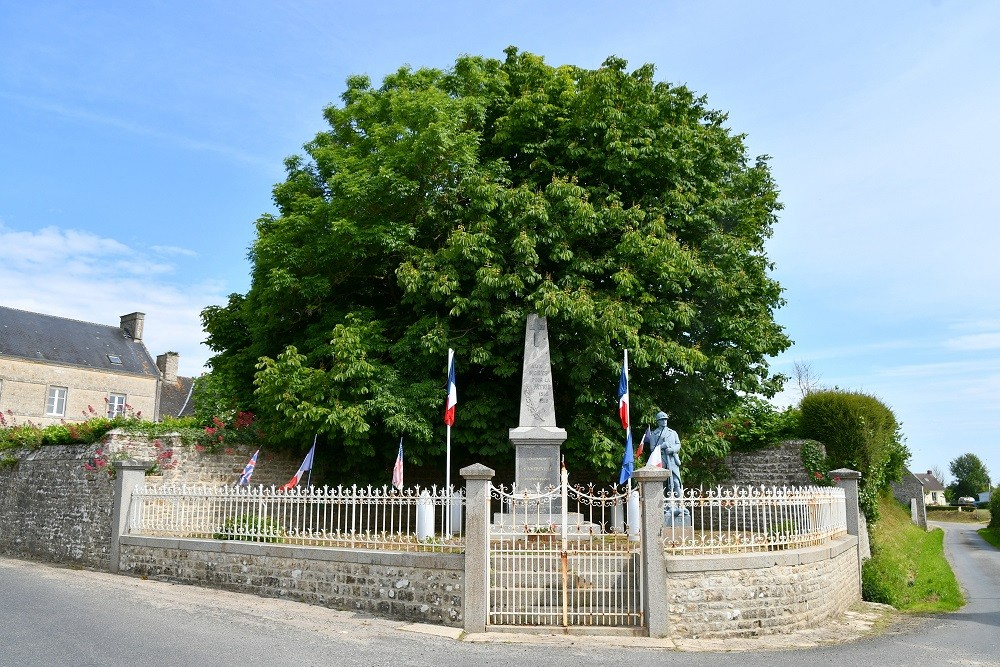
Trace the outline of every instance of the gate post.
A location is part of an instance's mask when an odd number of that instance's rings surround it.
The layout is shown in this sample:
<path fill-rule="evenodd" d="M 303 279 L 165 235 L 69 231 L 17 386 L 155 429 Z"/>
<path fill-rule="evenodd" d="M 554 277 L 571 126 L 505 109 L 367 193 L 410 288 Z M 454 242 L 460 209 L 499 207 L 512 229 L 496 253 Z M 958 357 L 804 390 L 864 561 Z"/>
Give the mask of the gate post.
<path fill-rule="evenodd" d="M 830 471 L 828 475 L 835 480 L 835 486 L 845 489 L 846 513 L 846 525 L 848 534 L 858 538 L 857 552 L 858 576 L 858 588 L 860 597 L 861 585 L 861 573 L 864 550 L 863 545 L 867 539 L 867 534 L 862 534 L 862 518 L 859 506 L 859 482 L 861 478 L 860 472 L 845 468 Z"/>
<path fill-rule="evenodd" d="M 478 463 L 462 468 L 459 472 L 466 481 L 465 566 L 464 599 L 464 630 L 469 633 L 478 633 L 485 632 L 488 610 L 489 570 L 490 495 L 490 487 L 495 471 L 484 465 Z"/>
<path fill-rule="evenodd" d="M 113 462 L 116 474 L 114 498 L 112 510 L 111 535 L 111 541 L 109 547 L 109 572 L 114 573 L 120 572 L 120 537 L 127 533 L 127 524 L 128 514 L 134 489 L 137 484 L 144 481 L 145 470 L 149 467 L 148 463 L 133 460 Z"/>
<path fill-rule="evenodd" d="M 663 485 L 670 475 L 670 471 L 654 466 L 647 466 L 634 472 L 632 478 L 638 482 L 642 506 L 640 535 L 642 564 L 641 568 L 644 589 L 643 610 L 649 636 L 657 638 L 669 638 L 669 606 L 662 532 L 664 520 L 664 504 Z"/>

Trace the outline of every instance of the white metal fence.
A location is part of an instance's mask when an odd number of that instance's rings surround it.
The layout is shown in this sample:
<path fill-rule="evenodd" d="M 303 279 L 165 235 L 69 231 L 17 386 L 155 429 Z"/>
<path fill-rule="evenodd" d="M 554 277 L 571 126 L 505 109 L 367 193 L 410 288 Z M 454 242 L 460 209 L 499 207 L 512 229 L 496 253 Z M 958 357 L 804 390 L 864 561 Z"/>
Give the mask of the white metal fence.
<path fill-rule="evenodd" d="M 608 626 L 638 627 L 642 625 L 641 559 L 636 538 L 639 522 L 638 492 L 570 487 L 564 472 L 561 486 L 545 491 L 492 486 L 491 494 L 502 510 L 493 517 L 490 535 L 490 571 L 488 621 L 489 625 Z M 633 512 L 628 511 L 630 497 Z"/>
<path fill-rule="evenodd" d="M 129 532 L 136 534 L 252 541 L 315 546 L 370 548 L 417 551 L 460 551 L 465 548 L 462 534 L 464 499 L 462 492 L 435 487 L 406 489 L 400 492 L 388 487 L 300 487 L 287 491 L 271 487 L 226 487 L 175 485 L 154 486 L 138 485 L 133 493 L 129 516 Z"/>
<path fill-rule="evenodd" d="M 668 554 L 683 555 L 750 552 L 798 548 L 821 544 L 847 533 L 845 493 L 843 489 L 831 487 L 763 487 L 718 487 L 710 489 L 685 489 L 680 497 L 667 493 L 664 502 L 664 548 Z"/>

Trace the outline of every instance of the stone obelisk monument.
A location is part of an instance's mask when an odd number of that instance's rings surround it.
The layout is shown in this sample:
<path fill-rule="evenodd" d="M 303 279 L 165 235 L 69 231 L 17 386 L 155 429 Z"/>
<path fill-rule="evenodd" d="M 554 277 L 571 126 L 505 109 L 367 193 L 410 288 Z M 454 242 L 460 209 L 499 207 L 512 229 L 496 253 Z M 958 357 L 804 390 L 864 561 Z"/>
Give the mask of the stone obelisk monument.
<path fill-rule="evenodd" d="M 527 317 L 524 351 L 522 383 L 521 388 L 519 426 L 509 430 L 509 437 L 515 448 L 515 483 L 518 488 L 532 488 L 539 487 L 543 490 L 551 486 L 558 486 L 560 482 L 560 447 L 567 437 L 567 431 L 556 426 L 548 335 L 546 318 L 532 313 Z"/>

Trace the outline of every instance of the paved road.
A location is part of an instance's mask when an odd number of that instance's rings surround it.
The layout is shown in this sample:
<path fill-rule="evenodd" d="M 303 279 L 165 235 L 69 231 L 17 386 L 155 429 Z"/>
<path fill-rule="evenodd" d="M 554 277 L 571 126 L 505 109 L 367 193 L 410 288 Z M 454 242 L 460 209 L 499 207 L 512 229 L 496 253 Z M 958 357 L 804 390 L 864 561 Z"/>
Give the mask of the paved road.
<path fill-rule="evenodd" d="M 0 666 L 105 665 L 288 665 L 387 666 L 544 665 L 550 667 L 621 664 L 744 667 L 818 665 L 935 665 L 1000 666 L 1000 553 L 981 540 L 972 525 L 937 524 L 946 531 L 946 552 L 967 593 L 969 604 L 957 613 L 896 623 L 887 634 L 842 643 L 845 637 L 856 635 L 871 615 L 857 614 L 854 622 L 800 635 L 723 642 L 691 641 L 674 643 L 637 638 L 479 636 L 461 640 L 432 633 L 435 629 L 278 600 L 0 558 Z"/>

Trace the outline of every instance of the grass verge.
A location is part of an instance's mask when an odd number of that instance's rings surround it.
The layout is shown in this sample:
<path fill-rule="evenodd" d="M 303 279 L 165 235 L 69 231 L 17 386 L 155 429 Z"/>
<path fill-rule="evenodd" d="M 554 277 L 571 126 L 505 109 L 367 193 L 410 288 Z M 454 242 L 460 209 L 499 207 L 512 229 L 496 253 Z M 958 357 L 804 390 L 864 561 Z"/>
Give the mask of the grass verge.
<path fill-rule="evenodd" d="M 1000 549 L 1000 529 L 984 528 L 976 532 L 985 540 L 993 546 Z"/>
<path fill-rule="evenodd" d="M 902 611 L 931 613 L 953 611 L 963 606 L 964 600 L 958 583 L 944 555 L 943 544 L 944 533 L 940 530 L 924 531 L 911 522 L 909 512 L 891 497 L 883 497 L 880 501 L 881 515 L 871 537 L 872 558 L 864 563 L 862 570 L 862 587 L 864 600 L 889 604 Z"/>

